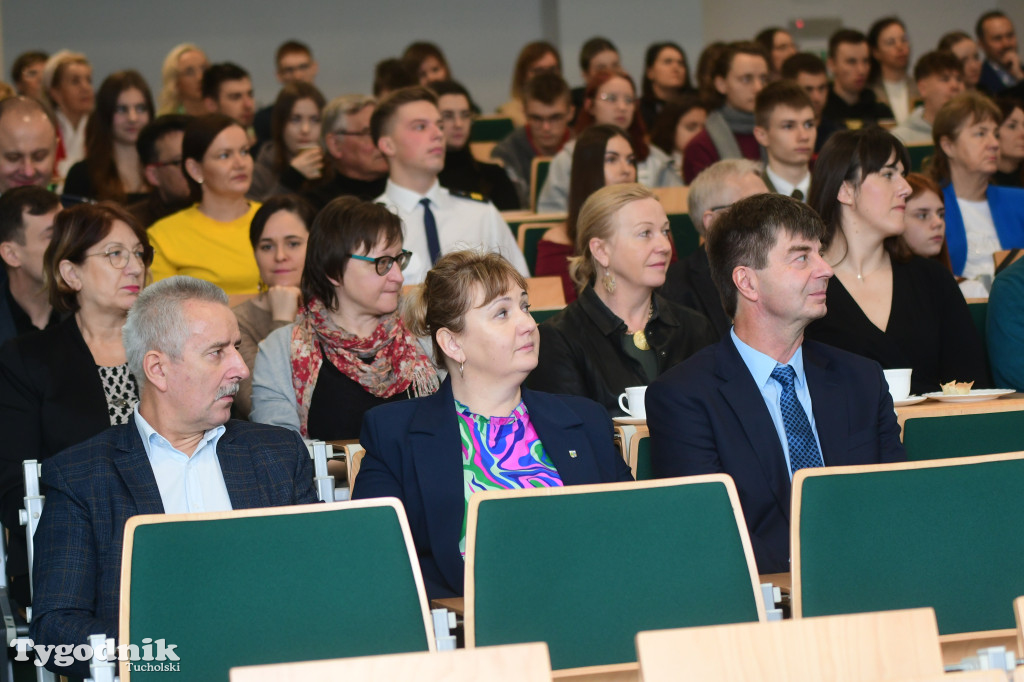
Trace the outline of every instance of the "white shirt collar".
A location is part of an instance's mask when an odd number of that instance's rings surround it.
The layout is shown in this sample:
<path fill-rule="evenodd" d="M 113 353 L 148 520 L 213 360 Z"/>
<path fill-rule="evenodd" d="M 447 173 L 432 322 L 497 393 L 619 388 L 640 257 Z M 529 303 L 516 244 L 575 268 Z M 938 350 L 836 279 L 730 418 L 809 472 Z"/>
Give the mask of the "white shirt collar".
<path fill-rule="evenodd" d="M 802 192 L 805 202 L 808 196 L 811 177 L 809 169 L 801 181 L 795 185 L 793 185 L 774 172 L 769 164 L 764 170 L 778 193 L 787 196 L 792 196 L 793 190 L 798 189 Z"/>
<path fill-rule="evenodd" d="M 396 184 L 389 178 L 386 185 L 385 194 L 399 209 L 407 213 L 412 212 L 423 198 L 429 198 L 432 204 L 437 204 L 441 188 L 438 180 L 436 180 L 426 194 L 420 194 L 414 191 Z"/>

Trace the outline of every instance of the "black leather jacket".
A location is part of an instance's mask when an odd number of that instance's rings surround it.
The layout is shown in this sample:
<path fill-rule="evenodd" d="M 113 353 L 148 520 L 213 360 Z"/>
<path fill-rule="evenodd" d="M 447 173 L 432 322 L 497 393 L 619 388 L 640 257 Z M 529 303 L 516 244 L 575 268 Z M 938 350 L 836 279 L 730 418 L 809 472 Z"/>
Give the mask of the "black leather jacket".
<path fill-rule="evenodd" d="M 647 379 L 639 362 L 622 351 L 620 338 L 626 331 L 626 325 L 605 306 L 589 285 L 581 293 L 578 299 L 540 326 L 541 333 L 539 363 L 527 379 L 527 386 L 535 390 L 588 397 L 603 405 L 613 417 L 624 415 L 618 405 L 618 396 L 627 387 L 648 384 Z M 654 293 L 654 314 L 644 329 L 648 342 L 656 354 L 659 375 L 717 339 L 709 321 L 700 313 L 673 303 Z"/>

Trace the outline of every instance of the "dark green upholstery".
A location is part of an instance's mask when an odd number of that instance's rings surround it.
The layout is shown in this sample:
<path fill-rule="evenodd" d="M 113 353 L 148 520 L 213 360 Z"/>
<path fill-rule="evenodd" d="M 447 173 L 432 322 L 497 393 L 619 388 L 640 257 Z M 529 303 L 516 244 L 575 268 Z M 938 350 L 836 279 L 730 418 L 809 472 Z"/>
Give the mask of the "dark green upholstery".
<path fill-rule="evenodd" d="M 935 148 L 931 143 L 926 145 L 912 145 L 907 147 L 909 153 L 911 165 L 911 170 L 915 172 L 922 172 L 925 164 L 934 154 Z"/>
<path fill-rule="evenodd" d="M 532 201 L 532 205 L 535 209 L 541 191 L 546 180 L 550 166 L 551 160 L 547 159 L 538 160 L 534 159 L 537 171 L 536 176 L 536 185 L 531 188 L 533 192 Z"/>
<path fill-rule="evenodd" d="M 803 617 L 933 606 L 941 634 L 1014 628 L 1013 599 L 1024 593 L 1024 570 L 1020 569 L 1024 548 L 1024 507 L 1021 503 L 1021 491 L 1024 487 L 1024 458 L 1001 461 L 958 464 L 939 463 L 927 468 L 807 476 L 803 483 L 798 523 L 800 576 L 794 575 L 794 590 L 800 591 Z"/>
<path fill-rule="evenodd" d="M 563 310 L 562 308 L 556 309 L 539 309 L 531 308 L 530 311 L 536 323 L 541 324 Z"/>
<path fill-rule="evenodd" d="M 546 495 L 518 495 L 499 497 L 478 492 L 470 501 L 479 505 L 475 540 L 467 545 L 474 554 L 475 616 L 475 644 L 479 646 L 537 641 L 547 641 L 554 669 L 636 661 L 635 634 L 643 630 L 752 621 L 757 621 L 757 605 L 735 515 L 723 482 L 710 482 L 642 488 L 633 486 L 600 492 Z"/>
<path fill-rule="evenodd" d="M 638 437 L 637 446 L 637 458 L 635 476 L 636 480 L 650 480 L 654 478 L 651 468 L 650 445 L 650 435 Z"/>
<path fill-rule="evenodd" d="M 681 214 L 669 214 L 668 216 L 671 230 L 678 258 L 683 259 L 697 249 L 700 243 L 700 238 L 688 214 L 685 213 Z"/>
<path fill-rule="evenodd" d="M 925 417 L 909 419 L 905 422 L 903 440 L 908 458 L 913 461 L 1024 451 L 1024 410 L 935 417 Z"/>
<path fill-rule="evenodd" d="M 527 263 L 530 273 L 535 273 L 537 259 L 538 245 L 543 236 L 550 227 L 549 223 L 543 223 L 538 226 L 534 226 L 527 223 L 520 226 L 520 230 L 526 231 L 523 237 L 523 254 Z"/>
<path fill-rule="evenodd" d="M 234 666 L 428 650 L 428 638 L 408 553 L 395 509 L 386 505 L 294 514 L 146 524 L 136 528 L 132 555 L 130 640 L 133 645 L 148 637 L 177 645 L 181 680 L 226 682 L 229 668 Z M 132 672 L 132 682 L 167 680 L 167 672 Z"/>
<path fill-rule="evenodd" d="M 514 124 L 511 118 L 505 117 L 487 117 L 474 120 L 470 132 L 470 142 L 498 142 L 502 140 L 514 130 Z"/>

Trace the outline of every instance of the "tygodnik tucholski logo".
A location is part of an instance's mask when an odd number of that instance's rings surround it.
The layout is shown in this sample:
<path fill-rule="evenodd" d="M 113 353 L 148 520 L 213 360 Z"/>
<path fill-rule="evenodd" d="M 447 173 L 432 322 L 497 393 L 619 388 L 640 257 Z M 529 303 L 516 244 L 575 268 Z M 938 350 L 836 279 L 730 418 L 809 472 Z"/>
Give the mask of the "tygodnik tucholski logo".
<path fill-rule="evenodd" d="M 121 644 L 116 646 L 112 638 L 106 640 L 103 647 L 98 650 L 87 644 L 36 645 L 31 638 L 19 638 L 12 641 L 10 646 L 16 649 L 15 661 L 28 661 L 30 651 L 35 654 L 34 664 L 39 667 L 45 666 L 51 660 L 56 667 L 66 667 L 78 661 L 89 663 L 97 652 L 103 661 L 128 660 L 133 671 L 159 671 L 180 672 L 180 658 L 175 652 L 177 645 L 172 644 L 168 645 L 163 638 L 155 640 L 148 637 L 142 639 L 142 646 L 135 644 Z"/>

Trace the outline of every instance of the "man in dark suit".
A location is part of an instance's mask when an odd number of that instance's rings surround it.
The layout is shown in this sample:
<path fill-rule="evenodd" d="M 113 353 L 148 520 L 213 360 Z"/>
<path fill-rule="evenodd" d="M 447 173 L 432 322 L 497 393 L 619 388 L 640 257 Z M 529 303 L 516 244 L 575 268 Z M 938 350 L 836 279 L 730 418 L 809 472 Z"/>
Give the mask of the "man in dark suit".
<path fill-rule="evenodd" d="M 983 64 L 978 86 L 990 94 L 994 95 L 1024 80 L 1024 71 L 1022 67 L 1013 22 L 999 9 L 984 13 L 978 20 L 975 29 L 979 45 L 985 54 L 986 58 Z"/>
<path fill-rule="evenodd" d="M 699 173 L 690 186 L 688 197 L 688 212 L 703 241 L 717 218 L 725 209 L 741 199 L 769 191 L 762 177 L 762 169 L 760 163 L 746 159 L 727 159 L 715 163 Z M 711 321 L 717 340 L 727 335 L 732 322 L 722 306 L 721 298 L 711 277 L 705 243 L 685 258 L 670 265 L 660 294 L 667 299 L 700 312 Z"/>
<path fill-rule="evenodd" d="M 718 344 L 705 349 L 652 382 L 645 397 L 652 442 L 652 467 L 656 476 L 665 477 L 725 472 L 735 480 L 760 573 L 788 572 L 791 480 L 794 472 L 803 467 L 880 463 L 905 459 L 891 398 L 878 363 L 802 338 L 806 325 L 826 313 L 825 292 L 832 270 L 820 255 L 826 228 L 812 209 L 792 198 L 764 193 L 738 202 L 717 221 L 708 238 L 709 262 L 726 310 L 734 319 L 734 329 Z"/>
<path fill-rule="evenodd" d="M 35 536 L 34 607 L 31 636 L 36 645 L 84 644 L 94 632 L 117 637 L 123 531 L 129 517 L 139 514 L 199 512 L 299 504 L 316 502 L 310 458 L 299 436 L 284 429 L 228 419 L 234 395 L 248 371 L 237 349 L 241 334 L 224 292 L 210 283 L 187 277 L 173 277 L 152 285 L 140 294 L 122 330 L 129 367 L 141 385 L 141 400 L 130 423 L 114 427 L 45 461 L 42 469 L 47 501 Z M 88 675 L 88 663 L 78 662 L 63 668 L 54 667 L 53 656 L 47 665 L 64 675 Z"/>

